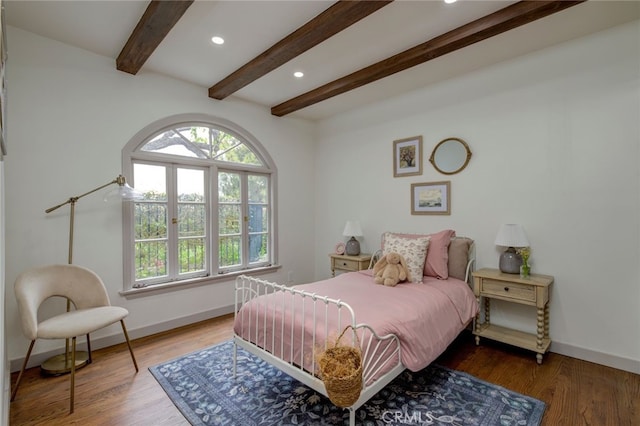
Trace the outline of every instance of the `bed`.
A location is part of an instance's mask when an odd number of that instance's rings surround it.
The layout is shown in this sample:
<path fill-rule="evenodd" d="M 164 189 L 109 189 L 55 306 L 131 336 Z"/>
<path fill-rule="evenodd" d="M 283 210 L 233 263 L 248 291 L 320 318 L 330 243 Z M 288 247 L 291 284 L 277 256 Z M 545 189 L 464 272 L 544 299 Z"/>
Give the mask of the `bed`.
<path fill-rule="evenodd" d="M 478 311 L 478 304 L 469 285 L 475 260 L 475 251 L 473 240 L 463 237 L 456 237 L 454 231 L 446 230 L 433 234 L 406 234 L 384 233 L 380 250 L 374 254 L 371 267 L 377 257 L 391 251 L 404 252 L 403 256 L 413 259 L 411 281 L 392 287 L 374 284 L 372 270 L 344 273 L 330 279 L 291 287 L 244 275 L 237 278 L 235 286 L 234 353 L 234 376 L 238 346 L 266 361 L 323 395 L 327 396 L 325 386 L 318 374 L 317 354 L 328 346 L 333 345 L 339 334 L 349 326 L 356 332 L 347 332 L 341 342 L 361 347 L 363 387 L 356 402 L 348 408 L 350 425 L 355 425 L 355 411 L 406 369 L 419 372 L 437 358 L 473 319 Z M 415 248 L 425 246 L 424 251 Z"/>

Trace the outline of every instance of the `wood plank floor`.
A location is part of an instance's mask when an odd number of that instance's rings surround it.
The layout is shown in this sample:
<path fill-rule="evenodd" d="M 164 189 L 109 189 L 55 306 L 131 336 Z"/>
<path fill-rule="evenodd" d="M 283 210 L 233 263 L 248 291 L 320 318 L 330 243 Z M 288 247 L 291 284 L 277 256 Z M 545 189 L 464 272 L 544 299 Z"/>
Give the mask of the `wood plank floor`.
<path fill-rule="evenodd" d="M 77 425 L 134 426 L 189 425 L 149 372 L 148 367 L 231 338 L 233 317 L 228 315 L 133 341 L 133 346 L 140 369 L 136 374 L 125 344 L 94 351 L 94 362 L 77 372 L 75 412 L 69 416 L 69 376 L 41 377 L 38 367 L 27 370 L 15 401 L 10 406 L 10 425 Z M 534 353 L 487 341 L 477 348 L 471 335 L 465 331 L 436 362 L 442 365 L 469 373 L 484 380 L 547 402 L 543 425 L 610 425 L 615 426 L 640 425 L 640 376 L 634 374 L 552 353 L 545 356 L 543 366 L 536 365 Z M 15 372 L 12 377 L 12 385 L 18 376 Z"/>

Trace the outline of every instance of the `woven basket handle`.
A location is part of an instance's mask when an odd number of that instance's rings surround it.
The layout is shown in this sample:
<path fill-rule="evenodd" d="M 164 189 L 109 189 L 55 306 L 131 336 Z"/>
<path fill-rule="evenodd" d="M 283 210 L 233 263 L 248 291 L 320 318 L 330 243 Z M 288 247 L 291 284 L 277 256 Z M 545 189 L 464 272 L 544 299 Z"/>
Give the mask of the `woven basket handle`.
<path fill-rule="evenodd" d="M 349 325 L 345 327 L 337 339 L 334 345 L 334 347 L 337 347 L 341 339 L 347 330 L 351 328 L 353 331 L 356 337 L 356 340 L 358 344 L 357 346 L 359 349 L 360 345 L 359 336 L 358 336 L 356 328 L 351 325 Z"/>

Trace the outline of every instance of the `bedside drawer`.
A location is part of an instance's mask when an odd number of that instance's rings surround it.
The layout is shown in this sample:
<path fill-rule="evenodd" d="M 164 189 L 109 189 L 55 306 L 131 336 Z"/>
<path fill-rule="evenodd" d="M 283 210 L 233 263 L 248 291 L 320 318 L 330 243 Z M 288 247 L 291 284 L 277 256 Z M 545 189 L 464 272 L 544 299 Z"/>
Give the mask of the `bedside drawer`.
<path fill-rule="evenodd" d="M 334 267 L 337 269 L 358 271 L 358 267 L 359 265 L 358 261 L 352 260 L 339 259 L 335 259 L 334 262 Z"/>
<path fill-rule="evenodd" d="M 535 302 L 536 296 L 535 287 L 521 284 L 487 279 L 483 279 L 481 292 L 488 295 L 531 302 Z"/>

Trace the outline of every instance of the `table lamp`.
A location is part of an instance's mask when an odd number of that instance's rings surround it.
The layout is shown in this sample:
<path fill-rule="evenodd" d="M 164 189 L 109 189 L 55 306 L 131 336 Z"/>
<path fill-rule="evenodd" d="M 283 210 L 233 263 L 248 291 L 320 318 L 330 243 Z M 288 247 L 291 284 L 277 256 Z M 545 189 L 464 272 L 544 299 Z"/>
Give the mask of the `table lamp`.
<path fill-rule="evenodd" d="M 528 247 L 529 243 L 523 228 L 520 224 L 502 224 L 499 230 L 494 243 L 498 246 L 509 247 L 501 255 L 499 259 L 499 268 L 503 273 L 518 274 L 520 271 L 520 267 L 522 264 L 522 257 L 516 252 L 516 248 Z"/>
<path fill-rule="evenodd" d="M 358 241 L 355 237 L 363 236 L 362 231 L 359 221 L 347 221 L 343 233 L 344 236 L 351 236 L 351 238 L 347 241 L 346 246 L 346 254 L 350 256 L 356 256 L 360 254 L 360 245 Z"/>

